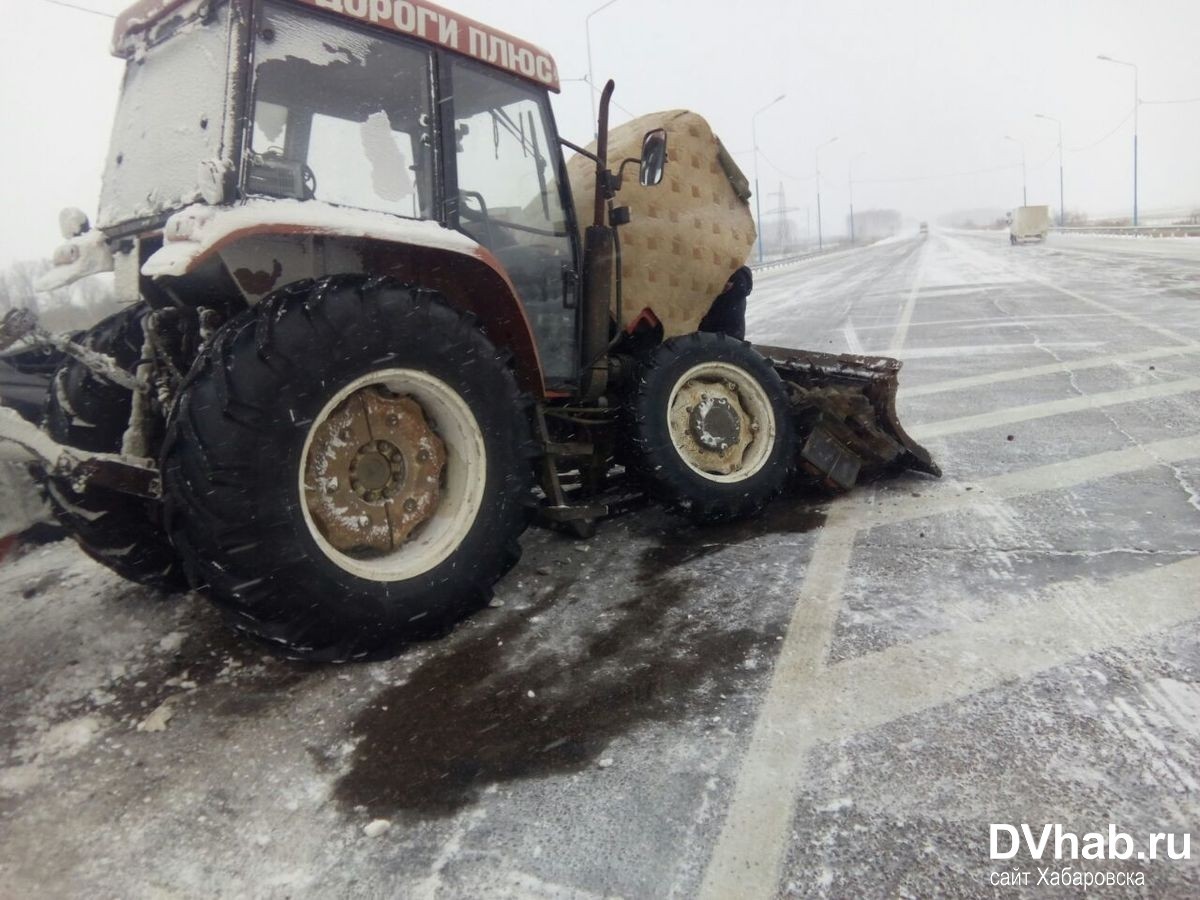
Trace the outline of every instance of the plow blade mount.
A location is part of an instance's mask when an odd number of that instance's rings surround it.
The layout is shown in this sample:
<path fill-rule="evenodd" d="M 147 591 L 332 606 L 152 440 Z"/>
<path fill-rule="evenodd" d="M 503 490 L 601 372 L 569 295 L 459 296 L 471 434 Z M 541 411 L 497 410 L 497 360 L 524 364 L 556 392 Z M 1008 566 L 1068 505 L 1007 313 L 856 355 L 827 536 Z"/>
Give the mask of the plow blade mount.
<path fill-rule="evenodd" d="M 942 473 L 927 451 L 906 434 L 896 415 L 895 404 L 901 362 L 893 358 L 830 354 L 758 345 L 754 348 L 770 362 L 783 380 L 795 420 L 802 469 L 834 489 L 849 490 L 861 477 L 911 468 L 938 477 Z"/>
<path fill-rule="evenodd" d="M 0 462 L 25 464 L 32 463 L 42 466 L 48 474 L 67 478 L 79 492 L 90 483 L 151 499 L 158 499 L 161 495 L 161 483 L 155 463 L 149 459 L 86 451 L 60 444 L 13 409 L 0 405 Z"/>

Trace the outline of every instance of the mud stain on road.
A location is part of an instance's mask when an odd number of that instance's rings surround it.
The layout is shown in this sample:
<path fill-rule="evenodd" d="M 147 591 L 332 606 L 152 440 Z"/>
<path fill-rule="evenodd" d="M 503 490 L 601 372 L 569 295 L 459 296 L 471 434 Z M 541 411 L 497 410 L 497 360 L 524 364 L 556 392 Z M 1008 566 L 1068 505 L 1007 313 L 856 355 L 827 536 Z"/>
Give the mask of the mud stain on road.
<path fill-rule="evenodd" d="M 659 544 L 646 550 L 639 559 L 638 582 L 644 584 L 649 584 L 669 574 L 673 570 L 732 547 L 769 535 L 809 533 L 824 524 L 828 515 L 824 508 L 797 503 L 788 498 L 770 505 L 763 513 L 748 520 L 704 526 L 685 524 L 659 534 Z"/>
<path fill-rule="evenodd" d="M 541 599 L 477 635 L 456 642 L 418 668 L 407 682 L 384 691 L 355 721 L 351 733 L 359 740 L 348 770 L 335 785 L 335 798 L 344 809 L 364 808 L 375 816 L 446 817 L 469 805 L 491 784 L 584 770 L 595 763 L 612 740 L 642 724 L 679 721 L 709 713 L 721 704 L 720 696 L 747 689 L 756 674 L 744 664 L 751 655 L 773 655 L 777 634 L 737 626 L 696 609 L 690 601 L 698 583 L 678 568 L 702 555 L 771 533 L 808 531 L 821 523 L 823 513 L 782 508 L 753 521 L 701 529 L 683 525 L 643 552 L 635 576 L 638 592 L 628 600 L 605 607 L 584 633 L 550 641 L 543 638 L 550 607 L 571 590 L 574 580 L 564 579 L 539 594 Z"/>

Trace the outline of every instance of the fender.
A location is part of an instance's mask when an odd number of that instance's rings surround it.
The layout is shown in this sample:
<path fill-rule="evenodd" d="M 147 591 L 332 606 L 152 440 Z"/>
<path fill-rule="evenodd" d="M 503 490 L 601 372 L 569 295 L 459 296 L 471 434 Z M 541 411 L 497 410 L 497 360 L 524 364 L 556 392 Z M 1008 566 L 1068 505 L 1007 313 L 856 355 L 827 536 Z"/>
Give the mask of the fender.
<path fill-rule="evenodd" d="M 348 209 L 316 201 L 254 199 L 232 207 L 191 206 L 169 217 L 164 227 L 164 244 L 142 264 L 141 275 L 157 280 L 192 275 L 218 258 L 251 306 L 275 288 L 300 279 L 347 272 L 386 275 L 441 292 L 452 306 L 475 314 L 491 342 L 514 353 L 515 369 L 521 387 L 543 400 L 547 393 L 534 333 L 513 284 L 502 264 L 484 247 L 466 235 L 431 221 L 405 219 L 382 213 Z"/>

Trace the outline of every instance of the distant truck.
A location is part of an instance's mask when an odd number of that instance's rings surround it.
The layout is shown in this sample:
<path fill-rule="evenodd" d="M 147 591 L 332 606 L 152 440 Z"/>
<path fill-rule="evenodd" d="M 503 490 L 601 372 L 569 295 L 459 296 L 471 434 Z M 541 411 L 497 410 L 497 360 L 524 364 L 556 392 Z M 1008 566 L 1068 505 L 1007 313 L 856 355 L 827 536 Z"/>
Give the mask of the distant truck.
<path fill-rule="evenodd" d="M 1051 222 L 1049 207 L 1045 205 L 1038 206 L 1025 206 L 1017 207 L 1011 215 L 1010 226 L 1010 243 L 1014 245 L 1036 241 L 1044 241 L 1049 231 Z"/>

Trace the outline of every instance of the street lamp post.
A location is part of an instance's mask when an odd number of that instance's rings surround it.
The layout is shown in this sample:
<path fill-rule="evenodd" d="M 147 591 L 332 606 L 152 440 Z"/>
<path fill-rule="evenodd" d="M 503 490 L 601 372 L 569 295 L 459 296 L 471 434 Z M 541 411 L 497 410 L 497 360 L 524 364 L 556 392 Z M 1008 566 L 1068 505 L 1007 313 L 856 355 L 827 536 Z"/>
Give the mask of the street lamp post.
<path fill-rule="evenodd" d="M 1058 128 L 1058 146 L 1060 162 L 1059 168 L 1060 180 L 1060 211 L 1059 222 L 1060 228 L 1065 226 L 1064 184 L 1063 171 L 1063 149 L 1062 124 L 1059 119 L 1038 113 L 1035 117 L 1051 121 L 1057 124 Z"/>
<path fill-rule="evenodd" d="M 819 157 L 820 150 L 837 141 L 838 137 L 833 137 L 816 148 L 814 153 L 816 184 L 816 213 L 818 236 L 818 247 L 819 251 L 823 249 L 823 242 L 821 208 L 820 178 Z"/>
<path fill-rule="evenodd" d="M 585 32 L 587 41 L 588 78 L 589 96 L 591 107 L 591 116 L 594 133 L 594 138 L 598 138 L 597 114 L 595 104 L 595 94 L 591 44 L 590 35 L 590 22 L 591 18 L 617 1 L 618 0 L 610 0 L 588 13 L 585 19 Z"/>
<path fill-rule="evenodd" d="M 757 110 L 751 117 L 753 151 L 754 159 L 754 192 L 756 208 L 756 222 L 758 242 L 758 262 L 762 264 L 764 255 L 763 242 L 763 233 L 761 215 L 761 197 L 759 187 L 759 170 L 758 165 L 759 151 L 756 133 L 756 119 L 763 112 L 785 99 L 786 94 L 782 94 Z"/>
<path fill-rule="evenodd" d="M 1135 101 L 1134 112 L 1133 161 L 1133 226 L 1138 226 L 1138 112 L 1140 104 L 1140 96 L 1138 86 L 1138 68 L 1135 63 L 1116 59 L 1105 55 L 1099 55 L 1097 59 L 1130 67 L 1134 70 L 1134 97 Z"/>
<path fill-rule="evenodd" d="M 1027 195 L 1027 180 L 1026 157 L 1024 143 L 1010 136 L 1005 135 L 1004 139 L 1018 144 L 1021 148 L 1022 168 L 1023 200 L 1022 206 L 1028 206 Z"/>

